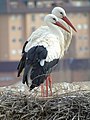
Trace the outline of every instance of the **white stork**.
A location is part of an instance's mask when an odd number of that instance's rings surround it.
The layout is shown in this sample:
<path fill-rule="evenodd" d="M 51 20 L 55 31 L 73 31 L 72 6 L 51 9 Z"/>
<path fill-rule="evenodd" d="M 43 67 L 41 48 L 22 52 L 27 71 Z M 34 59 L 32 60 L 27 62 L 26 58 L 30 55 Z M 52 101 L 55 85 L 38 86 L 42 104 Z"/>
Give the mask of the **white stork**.
<path fill-rule="evenodd" d="M 63 21 L 61 21 L 61 24 L 64 25 L 69 30 L 70 33 L 67 32 L 61 28 L 59 29 L 61 30 L 64 36 L 64 44 L 65 46 L 64 46 L 64 49 L 66 51 L 68 50 L 68 48 L 71 42 L 71 39 L 72 39 L 72 29 L 76 32 L 77 32 L 75 28 L 72 24 L 68 18 L 64 9 L 60 7 L 56 7 L 52 10 L 52 14 L 53 14 L 58 17 L 59 21 L 61 18 Z M 71 29 L 71 28 L 73 28 Z"/>
<path fill-rule="evenodd" d="M 60 25 L 60 21 L 63 21 L 61 20 L 60 19 L 58 23 L 58 19 L 55 15 L 51 14 L 50 14 L 45 17 L 45 21 L 48 27 L 43 27 L 43 28 L 45 32 L 41 35 L 40 36 L 35 38 L 35 41 L 32 37 L 30 38 L 31 40 L 33 39 L 32 43 L 30 42 L 26 43 L 23 48 L 24 55 L 22 57 L 19 64 L 18 69 L 18 77 L 25 66 L 23 77 L 23 83 L 25 83 L 25 81 L 28 85 L 28 74 L 32 81 L 32 85 L 30 86 L 30 90 L 31 90 L 36 87 L 43 83 L 50 73 L 52 68 L 53 67 L 57 64 L 59 59 L 63 56 L 64 52 L 62 49 L 64 49 L 63 46 L 61 50 L 60 45 L 64 46 L 64 37 L 60 29 L 58 28 L 60 27 L 65 30 L 68 32 L 69 32 L 61 23 Z M 31 72 L 30 73 L 30 74 L 27 73 Z M 58 25 L 59 27 L 57 27 Z"/>
<path fill-rule="evenodd" d="M 70 27 L 72 27 L 74 30 L 75 32 L 76 30 L 69 20 L 68 19 L 66 15 L 66 13 L 64 9 L 60 7 L 56 7 L 52 10 L 52 14 L 53 14 L 59 18 L 59 20 L 61 19 L 64 21 L 60 21 L 70 32 L 71 33 L 69 33 L 61 28 L 59 26 L 59 28 L 62 32 L 64 36 L 64 44 L 60 44 L 60 48 L 62 49 L 62 53 L 63 53 L 61 57 L 63 57 L 64 53 L 64 50 L 65 52 L 68 48 L 71 42 L 72 35 L 72 31 Z M 32 43 L 33 45 L 33 41 L 34 42 L 40 37 L 47 31 L 48 31 L 49 28 L 47 26 L 43 26 L 39 28 L 34 32 L 33 32 L 29 38 L 28 38 L 23 47 L 22 53 L 26 53 L 25 50 L 26 45 L 28 42 L 28 49 L 31 45 Z M 21 59 L 21 61 L 18 68 L 20 68 L 22 69 L 19 69 L 18 76 L 19 76 L 21 72 L 25 65 L 26 54 L 24 54 Z M 48 77 L 49 81 L 49 83 L 51 79 L 49 75 Z M 46 79 L 46 84 L 48 84 L 48 82 Z M 46 88 L 48 92 L 48 87 L 46 87 Z M 43 85 L 42 87 L 42 92 L 43 90 Z M 48 94 L 47 91 L 46 93 Z M 26 82 L 27 84 L 27 81 Z M 51 90 L 51 87 L 50 88 Z"/>

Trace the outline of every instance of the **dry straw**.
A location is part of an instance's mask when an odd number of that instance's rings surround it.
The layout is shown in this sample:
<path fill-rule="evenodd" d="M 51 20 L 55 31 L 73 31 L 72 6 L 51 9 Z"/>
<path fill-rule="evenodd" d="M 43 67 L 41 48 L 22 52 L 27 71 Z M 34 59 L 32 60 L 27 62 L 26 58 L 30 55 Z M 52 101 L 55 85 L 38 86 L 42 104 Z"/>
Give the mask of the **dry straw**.
<path fill-rule="evenodd" d="M 0 120 L 90 120 L 90 92 L 82 91 L 76 91 L 78 92 L 67 93 L 69 94 L 64 94 L 57 96 L 57 95 L 50 98 L 44 98 L 36 97 L 31 95 L 27 95 L 20 93 L 18 93 L 6 92 L 0 95 Z"/>

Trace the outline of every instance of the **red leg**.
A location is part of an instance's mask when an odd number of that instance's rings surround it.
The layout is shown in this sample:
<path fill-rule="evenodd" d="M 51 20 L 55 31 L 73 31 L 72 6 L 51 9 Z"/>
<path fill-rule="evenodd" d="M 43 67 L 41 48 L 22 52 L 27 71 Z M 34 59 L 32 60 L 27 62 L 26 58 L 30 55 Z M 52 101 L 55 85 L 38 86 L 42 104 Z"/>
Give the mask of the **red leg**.
<path fill-rule="evenodd" d="M 50 93 L 51 91 L 50 96 L 52 96 L 52 78 L 49 74 L 48 78 L 49 82 Z"/>
<path fill-rule="evenodd" d="M 48 97 L 48 78 L 47 76 L 46 83 L 46 97 Z"/>
<path fill-rule="evenodd" d="M 48 97 L 48 85 L 50 89 L 50 96 L 52 96 L 52 79 L 50 75 L 49 75 L 46 80 L 46 97 Z M 42 83 L 41 86 L 41 96 L 44 97 L 44 87 Z"/>
<path fill-rule="evenodd" d="M 44 87 L 42 83 L 41 86 L 41 96 L 44 97 Z"/>

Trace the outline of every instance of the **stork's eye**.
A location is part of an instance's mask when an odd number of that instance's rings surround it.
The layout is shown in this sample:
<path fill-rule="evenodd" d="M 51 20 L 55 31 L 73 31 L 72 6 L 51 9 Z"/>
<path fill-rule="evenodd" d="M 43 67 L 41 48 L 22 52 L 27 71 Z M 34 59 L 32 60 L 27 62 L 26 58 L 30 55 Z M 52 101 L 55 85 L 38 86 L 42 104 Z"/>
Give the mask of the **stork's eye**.
<path fill-rule="evenodd" d="M 61 12 L 59 13 L 63 15 L 63 13 Z"/>
<path fill-rule="evenodd" d="M 55 20 L 57 19 L 53 18 L 54 21 L 57 21 Z"/>

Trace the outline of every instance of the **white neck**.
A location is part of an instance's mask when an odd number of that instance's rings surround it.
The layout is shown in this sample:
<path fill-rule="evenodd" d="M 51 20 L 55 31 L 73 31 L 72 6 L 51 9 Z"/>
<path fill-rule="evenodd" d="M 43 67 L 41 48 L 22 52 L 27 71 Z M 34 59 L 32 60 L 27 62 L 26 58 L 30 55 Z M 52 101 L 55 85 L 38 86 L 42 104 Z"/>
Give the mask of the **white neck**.
<path fill-rule="evenodd" d="M 64 36 L 63 35 L 59 27 L 55 25 L 52 23 L 47 23 L 47 24 L 49 28 L 53 34 L 60 38 Z"/>

